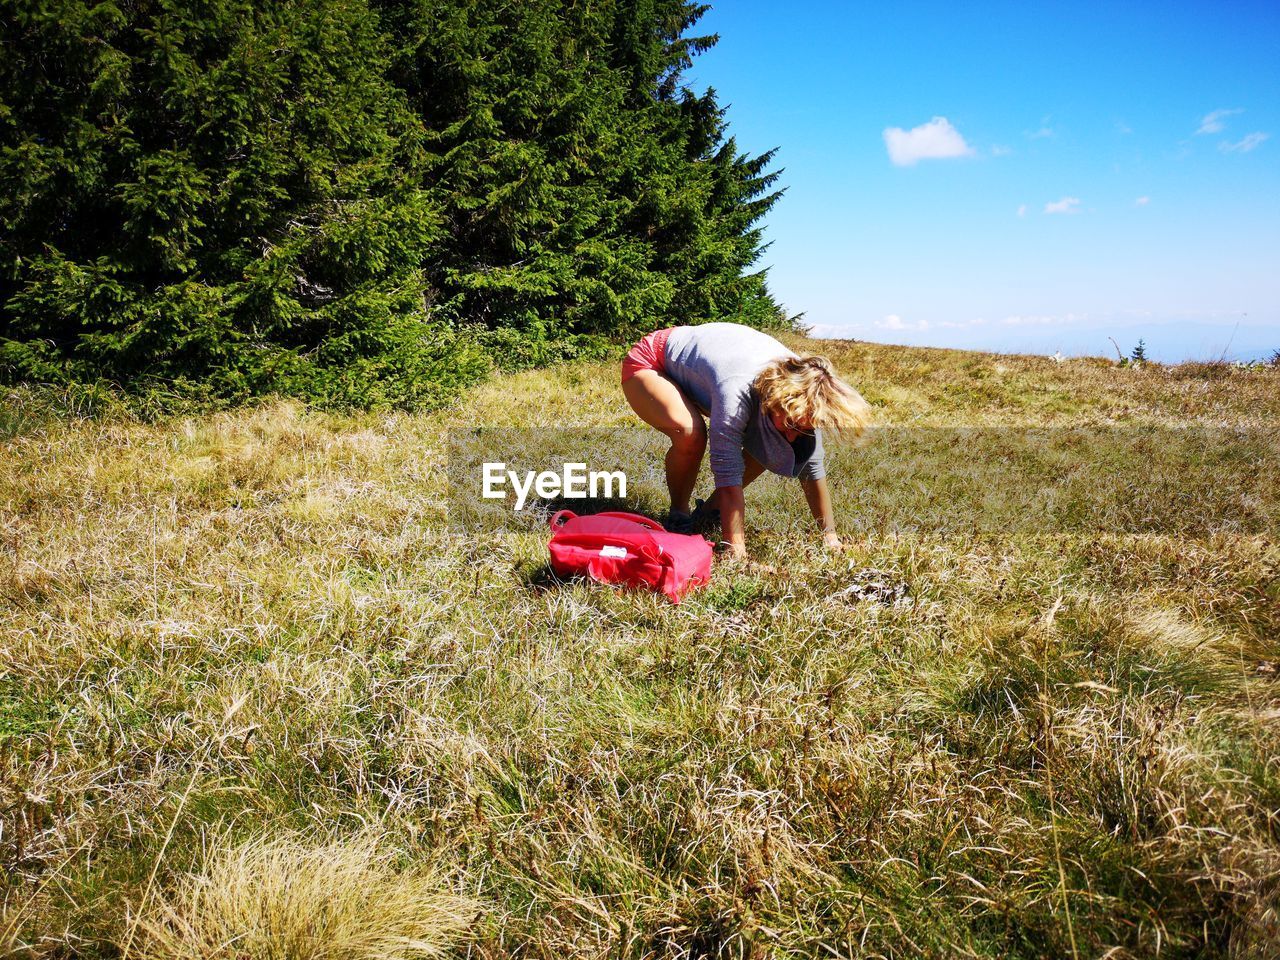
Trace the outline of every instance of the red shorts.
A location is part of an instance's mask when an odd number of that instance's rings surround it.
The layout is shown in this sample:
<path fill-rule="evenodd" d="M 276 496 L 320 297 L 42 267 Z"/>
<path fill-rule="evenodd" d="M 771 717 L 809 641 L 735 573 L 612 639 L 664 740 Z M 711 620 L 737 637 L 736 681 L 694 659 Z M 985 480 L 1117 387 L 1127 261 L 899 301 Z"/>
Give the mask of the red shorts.
<path fill-rule="evenodd" d="M 666 328 L 646 335 L 629 351 L 622 362 L 621 379 L 623 384 L 640 370 L 653 370 L 661 373 L 665 373 L 665 349 L 667 340 L 673 328 Z"/>

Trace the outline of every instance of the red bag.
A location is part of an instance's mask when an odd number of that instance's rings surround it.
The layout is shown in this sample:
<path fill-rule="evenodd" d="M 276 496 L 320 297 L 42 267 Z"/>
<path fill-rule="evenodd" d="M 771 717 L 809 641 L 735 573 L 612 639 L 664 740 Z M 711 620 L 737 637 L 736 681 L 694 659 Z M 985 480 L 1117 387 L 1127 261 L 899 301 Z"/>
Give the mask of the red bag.
<path fill-rule="evenodd" d="M 692 587 L 709 582 L 713 546 L 701 536 L 669 533 L 648 517 L 622 512 L 606 512 L 580 517 L 568 510 L 561 510 L 551 518 L 552 537 L 549 543 L 552 570 L 560 577 L 585 575 L 599 582 L 647 587 L 662 593 L 676 604 Z"/>

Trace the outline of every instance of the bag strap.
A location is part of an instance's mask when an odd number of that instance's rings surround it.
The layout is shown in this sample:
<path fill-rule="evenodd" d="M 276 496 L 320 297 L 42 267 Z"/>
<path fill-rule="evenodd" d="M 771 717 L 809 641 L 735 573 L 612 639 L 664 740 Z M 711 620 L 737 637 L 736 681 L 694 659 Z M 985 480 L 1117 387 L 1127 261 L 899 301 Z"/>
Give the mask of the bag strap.
<path fill-rule="evenodd" d="M 566 509 L 562 509 L 550 518 L 550 527 L 554 530 L 569 520 L 577 518 L 577 514 L 570 510 Z"/>

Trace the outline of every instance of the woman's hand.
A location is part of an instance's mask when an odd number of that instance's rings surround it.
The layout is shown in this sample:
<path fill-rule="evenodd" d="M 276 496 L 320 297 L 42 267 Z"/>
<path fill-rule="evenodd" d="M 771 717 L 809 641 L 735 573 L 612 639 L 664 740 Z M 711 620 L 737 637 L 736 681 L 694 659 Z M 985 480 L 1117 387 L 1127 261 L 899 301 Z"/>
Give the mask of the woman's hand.
<path fill-rule="evenodd" d="M 724 543 L 728 544 L 727 551 L 741 557 L 746 557 L 745 530 L 744 516 L 745 510 L 743 492 L 741 485 L 717 488 L 717 496 L 721 517 L 721 531 Z"/>
<path fill-rule="evenodd" d="M 801 480 L 801 485 L 813 516 L 822 532 L 824 547 L 831 552 L 842 552 L 845 548 L 836 531 L 830 496 L 825 478 L 814 480 Z"/>
<path fill-rule="evenodd" d="M 779 572 L 777 567 L 749 558 L 744 549 L 741 553 L 736 553 L 729 550 L 723 550 L 720 563 L 732 569 L 746 573 L 763 576 L 776 576 Z M 717 550 L 721 550 L 718 545 Z"/>
<path fill-rule="evenodd" d="M 775 576 L 779 571 L 775 566 L 750 559 L 744 547 L 736 549 L 732 543 L 722 540 L 715 546 L 715 551 L 720 557 L 720 563 L 747 573 L 769 576 Z"/>
<path fill-rule="evenodd" d="M 748 559 L 744 544 L 736 544 L 727 540 L 721 540 L 714 546 L 714 551 L 722 560 L 729 561 L 735 561 Z"/>

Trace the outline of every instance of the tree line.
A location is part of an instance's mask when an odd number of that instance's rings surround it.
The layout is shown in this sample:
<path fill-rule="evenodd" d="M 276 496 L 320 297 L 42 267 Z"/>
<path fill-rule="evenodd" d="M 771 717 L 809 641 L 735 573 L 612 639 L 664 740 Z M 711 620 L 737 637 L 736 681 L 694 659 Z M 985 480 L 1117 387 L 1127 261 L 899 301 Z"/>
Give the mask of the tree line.
<path fill-rule="evenodd" d="M 737 149 L 713 89 L 698 95 L 683 80 L 693 58 L 717 38 L 690 34 L 707 6 L 676 0 L 7 0 L 0 14 L 0 373 L 6 381 L 107 382 L 213 398 L 277 392 L 328 405 L 436 406 L 492 369 L 608 353 L 620 342 L 661 326 L 728 318 L 766 327 L 782 319 L 757 263 L 762 250 L 759 220 L 779 196 L 769 153 L 752 157 Z"/>

